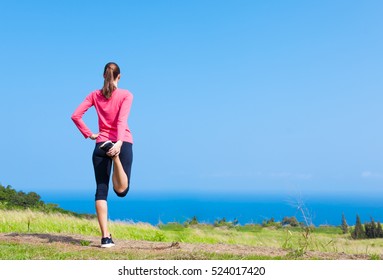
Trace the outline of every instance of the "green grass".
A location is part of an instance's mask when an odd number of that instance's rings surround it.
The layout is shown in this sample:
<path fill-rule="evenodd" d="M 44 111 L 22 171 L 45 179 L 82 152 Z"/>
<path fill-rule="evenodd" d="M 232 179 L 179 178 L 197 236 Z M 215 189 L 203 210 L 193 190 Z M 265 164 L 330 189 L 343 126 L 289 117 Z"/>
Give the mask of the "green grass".
<path fill-rule="evenodd" d="M 356 254 L 364 254 L 369 255 L 371 259 L 380 259 L 383 249 L 383 239 L 361 240 L 352 240 L 349 235 L 342 234 L 339 227 L 323 227 L 313 228 L 309 235 L 305 236 L 302 228 L 285 228 L 263 227 L 259 225 L 249 225 L 234 227 L 216 227 L 210 224 L 199 224 L 186 227 L 177 223 L 162 224 L 157 227 L 143 223 L 130 224 L 119 222 L 111 222 L 109 227 L 115 238 L 119 240 L 141 240 L 159 242 L 174 242 L 216 244 L 237 244 L 249 246 L 259 246 L 272 248 L 285 249 L 291 252 L 290 258 L 299 258 L 304 252 L 312 250 L 322 252 Z M 99 227 L 96 219 L 86 219 L 58 213 L 45 213 L 28 210 L 0 210 L 0 233 L 37 234 L 68 234 L 81 235 L 80 250 L 65 250 L 57 247 L 54 243 L 44 244 L 22 244 L 0 241 L 0 259 L 133 259 L 157 259 L 162 257 L 159 253 L 129 250 L 122 251 L 94 250 L 87 237 L 99 237 Z M 239 259 L 236 255 L 197 252 L 185 255 L 167 255 L 166 259 Z M 251 259 L 274 259 L 271 257 L 248 256 L 240 258 Z"/>
<path fill-rule="evenodd" d="M 81 250 L 61 250 L 57 248 L 57 246 L 50 244 L 28 244 L 8 243 L 0 242 L 0 260 L 47 260 L 45 259 L 54 260 L 150 260 L 155 259 L 178 260 L 176 259 L 185 260 L 237 260 L 239 259 L 238 255 L 230 254 L 222 254 L 202 252 L 196 252 L 180 254 L 170 254 L 162 255 L 158 253 L 148 252 L 105 250 L 96 250 L 89 248 L 85 248 Z M 269 257 L 253 255 L 250 255 L 240 258 L 246 260 L 278 260 L 283 259 L 280 257 Z"/>

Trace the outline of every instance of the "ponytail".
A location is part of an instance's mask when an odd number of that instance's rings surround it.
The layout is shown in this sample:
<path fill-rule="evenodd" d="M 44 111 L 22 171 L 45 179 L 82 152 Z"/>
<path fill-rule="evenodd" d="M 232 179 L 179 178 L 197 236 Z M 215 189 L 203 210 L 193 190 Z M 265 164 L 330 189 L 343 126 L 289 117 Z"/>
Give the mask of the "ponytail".
<path fill-rule="evenodd" d="M 120 73 L 120 69 L 118 65 L 115 63 L 111 62 L 107 64 L 106 63 L 104 70 L 104 84 L 102 90 L 102 94 L 103 94 L 105 98 L 109 99 L 111 97 L 112 93 L 116 88 L 116 86 L 114 83 Z"/>

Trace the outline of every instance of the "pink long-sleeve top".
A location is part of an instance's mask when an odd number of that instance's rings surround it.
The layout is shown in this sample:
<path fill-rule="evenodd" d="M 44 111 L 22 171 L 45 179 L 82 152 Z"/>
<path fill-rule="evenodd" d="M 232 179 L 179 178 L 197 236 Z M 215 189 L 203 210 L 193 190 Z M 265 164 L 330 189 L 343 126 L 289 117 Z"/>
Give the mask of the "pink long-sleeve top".
<path fill-rule="evenodd" d="M 112 94 L 109 99 L 105 98 L 100 90 L 96 90 L 90 93 L 78 107 L 72 115 L 71 118 L 85 138 L 90 137 L 93 133 L 86 125 L 82 118 L 84 114 L 90 107 L 95 106 L 96 111 L 98 116 L 99 134 L 98 138 L 96 140 L 97 143 L 109 140 L 113 142 L 120 140 L 126 142 L 133 143 L 133 140 L 131 132 L 128 126 L 128 117 L 130 112 L 133 96 L 128 90 L 119 89 L 117 88 Z"/>

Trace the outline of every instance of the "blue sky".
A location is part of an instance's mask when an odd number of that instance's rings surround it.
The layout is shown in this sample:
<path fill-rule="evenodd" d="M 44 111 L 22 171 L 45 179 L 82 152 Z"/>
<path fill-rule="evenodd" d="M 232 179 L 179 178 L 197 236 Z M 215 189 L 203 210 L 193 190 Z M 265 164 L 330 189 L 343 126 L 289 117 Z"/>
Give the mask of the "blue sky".
<path fill-rule="evenodd" d="M 131 192 L 145 195 L 218 194 L 243 194 L 255 197 L 260 194 L 315 195 L 363 194 L 382 197 L 383 173 L 382 93 L 383 89 L 383 36 L 383 1 L 192 1 L 62 1 L 4 1 L 0 4 L 1 60 L 1 126 L 2 159 L 0 165 L 0 183 L 25 191 L 50 192 L 59 196 L 68 193 L 93 193 L 94 182 L 91 158 L 94 142 L 84 139 L 70 119 L 70 115 L 89 92 L 102 86 L 102 70 L 106 62 L 115 61 L 121 66 L 122 76 L 119 86 L 130 90 L 135 95 L 129 123 L 135 140 Z M 95 111 L 90 109 L 84 119 L 96 133 L 97 123 Z"/>

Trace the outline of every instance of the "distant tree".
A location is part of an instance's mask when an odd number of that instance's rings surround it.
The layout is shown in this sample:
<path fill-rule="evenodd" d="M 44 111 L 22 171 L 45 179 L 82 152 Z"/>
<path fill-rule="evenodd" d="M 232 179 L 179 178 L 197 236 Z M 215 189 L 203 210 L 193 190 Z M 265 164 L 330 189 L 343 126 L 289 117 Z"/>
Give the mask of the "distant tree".
<path fill-rule="evenodd" d="M 5 187 L 1 185 L 0 186 L 0 201 L 5 201 L 9 203 L 13 201 L 14 201 L 15 198 L 17 194 L 15 190 L 10 186 Z"/>
<path fill-rule="evenodd" d="M 239 224 L 239 222 L 237 218 L 236 218 L 232 221 L 226 221 L 228 220 L 224 217 L 221 219 L 219 219 L 215 220 L 214 225 L 216 227 L 228 227 L 230 228 L 235 226 Z"/>
<path fill-rule="evenodd" d="M 262 225 L 264 227 L 275 226 L 276 224 L 274 217 L 271 218 L 267 220 L 263 220 Z"/>
<path fill-rule="evenodd" d="M 373 218 L 371 218 L 371 238 L 377 238 L 377 226 Z"/>
<path fill-rule="evenodd" d="M 377 238 L 383 238 L 383 231 L 381 223 L 378 221 L 377 226 Z"/>
<path fill-rule="evenodd" d="M 199 222 L 196 216 L 191 217 L 193 218 L 187 220 L 184 222 L 184 226 L 186 227 L 194 225 L 198 225 L 199 223 Z"/>
<path fill-rule="evenodd" d="M 371 218 L 371 222 L 369 223 L 365 223 L 365 229 L 366 237 L 369 238 L 377 238 L 378 236 L 377 227 L 376 223 L 375 223 L 373 218 Z"/>
<path fill-rule="evenodd" d="M 6 202 L 9 207 L 18 206 L 22 206 L 23 204 L 23 196 L 22 198 L 23 193 L 17 193 L 9 184 L 7 187 L 1 186 L 0 189 L 1 189 L 0 194 L 0 201 L 2 201 Z"/>
<path fill-rule="evenodd" d="M 6 187 L 0 184 L 0 207 L 3 209 L 25 209 L 29 208 L 46 212 L 60 212 L 58 213 L 73 215 L 78 217 L 82 217 L 91 219 L 96 216 L 92 214 L 80 214 L 60 208 L 57 204 L 50 203 L 46 204 L 42 201 L 40 195 L 34 192 L 24 193 L 26 192 L 20 191 L 18 192 L 9 185 Z"/>
<path fill-rule="evenodd" d="M 40 197 L 37 193 L 33 192 L 26 193 L 22 191 L 17 192 L 17 191 L 12 188 L 11 186 L 7 186 L 6 188 L 0 185 L 0 201 L 6 202 L 10 207 L 32 208 L 37 208 L 43 205 L 43 203 L 40 199 Z"/>
<path fill-rule="evenodd" d="M 37 207 L 42 205 L 41 196 L 34 192 L 29 192 L 26 196 L 25 198 L 26 202 L 27 205 L 33 207 Z"/>
<path fill-rule="evenodd" d="M 226 218 L 224 217 L 220 219 L 217 219 L 215 222 L 215 224 L 218 226 L 226 226 L 227 224 Z"/>
<path fill-rule="evenodd" d="M 282 225 L 284 225 L 282 226 L 289 225 L 293 227 L 298 227 L 299 225 L 299 223 L 295 216 L 291 217 L 284 217 L 282 220 Z"/>
<path fill-rule="evenodd" d="M 362 239 L 366 237 L 365 231 L 362 224 L 361 223 L 359 215 L 357 215 L 356 218 L 356 222 L 355 227 L 351 234 L 352 238 L 355 239 Z"/>
<path fill-rule="evenodd" d="M 196 216 L 193 216 L 189 224 L 191 225 L 195 225 L 199 223 L 199 222 Z"/>
<path fill-rule="evenodd" d="M 341 226 L 343 234 L 344 234 L 348 233 L 349 229 L 349 227 L 346 220 L 344 213 L 342 213 L 342 221 Z"/>
<path fill-rule="evenodd" d="M 218 227 L 224 225 L 222 224 L 226 223 L 226 219 L 225 217 L 221 219 L 216 219 L 214 222 L 214 226 Z"/>
<path fill-rule="evenodd" d="M 367 221 L 364 225 L 365 233 L 365 237 L 368 238 L 373 238 L 373 231 L 371 225 L 371 223 L 367 223 Z"/>

